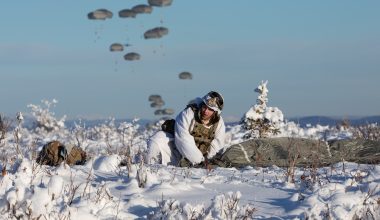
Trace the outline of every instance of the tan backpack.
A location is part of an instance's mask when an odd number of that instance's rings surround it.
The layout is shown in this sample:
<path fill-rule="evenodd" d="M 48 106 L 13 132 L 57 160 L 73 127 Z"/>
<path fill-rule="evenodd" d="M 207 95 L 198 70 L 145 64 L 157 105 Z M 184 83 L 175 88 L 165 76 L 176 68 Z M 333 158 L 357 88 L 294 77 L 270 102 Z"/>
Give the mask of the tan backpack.
<path fill-rule="evenodd" d="M 60 164 L 61 162 L 66 161 L 67 164 L 72 165 L 81 165 L 85 163 L 86 161 L 86 152 L 84 151 L 79 147 L 71 145 L 66 146 L 61 143 L 58 141 L 53 141 L 44 145 L 38 156 L 36 162 L 42 165 L 56 166 Z"/>

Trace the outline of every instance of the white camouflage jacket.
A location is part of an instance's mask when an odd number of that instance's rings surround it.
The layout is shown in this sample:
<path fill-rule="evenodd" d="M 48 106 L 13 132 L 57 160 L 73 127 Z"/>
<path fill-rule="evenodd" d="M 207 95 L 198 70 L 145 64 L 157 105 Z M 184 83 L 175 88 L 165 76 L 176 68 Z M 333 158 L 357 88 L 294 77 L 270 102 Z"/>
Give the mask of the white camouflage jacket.
<path fill-rule="evenodd" d="M 194 123 L 191 122 L 194 120 L 194 113 L 191 108 L 187 108 L 180 113 L 179 113 L 175 120 L 176 121 L 175 126 L 175 145 L 179 152 L 191 162 L 194 164 L 198 164 L 205 160 L 201 152 L 198 148 L 195 143 L 194 137 L 189 133 L 192 131 Z M 206 157 L 210 158 L 214 157 L 216 153 L 224 147 L 225 141 L 225 125 L 222 117 L 220 115 L 220 119 L 217 126 L 215 133 L 215 138 L 212 140 L 208 156 Z M 194 101 L 199 105 L 201 102 L 201 98 L 198 98 Z"/>

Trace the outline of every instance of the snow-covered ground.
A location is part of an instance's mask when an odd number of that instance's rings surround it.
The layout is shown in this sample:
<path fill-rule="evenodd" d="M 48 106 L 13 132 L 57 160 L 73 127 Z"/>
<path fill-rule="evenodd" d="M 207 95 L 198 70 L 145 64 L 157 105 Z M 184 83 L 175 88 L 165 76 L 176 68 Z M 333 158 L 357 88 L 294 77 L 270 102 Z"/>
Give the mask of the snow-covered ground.
<path fill-rule="evenodd" d="M 322 168 L 317 171 L 315 182 L 311 177 L 312 171 L 300 169 L 296 171 L 296 183 L 286 183 L 286 170 L 276 167 L 263 168 L 259 167 L 248 167 L 238 170 L 234 168 L 219 168 L 209 171 L 202 169 L 153 166 L 146 166 L 147 180 L 145 188 L 139 188 L 136 176 L 138 165 L 133 165 L 129 175 L 126 167 L 118 167 L 119 157 L 112 156 L 96 157 L 84 166 L 69 167 L 63 164 L 59 167 L 37 167 L 32 161 L 25 159 L 1 179 L 0 193 L 1 197 L 0 210 L 2 219 L 14 219 L 21 216 L 25 219 L 42 216 L 42 219 L 165 219 L 171 218 L 176 219 L 241 219 L 245 217 L 256 219 L 305 219 L 309 217 L 316 219 L 353 219 L 356 215 L 366 219 L 379 219 L 379 200 L 380 166 L 372 166 L 349 163 L 340 163 L 330 167 Z"/>
<path fill-rule="evenodd" d="M 116 126 L 113 120 L 103 124 L 88 128 L 79 122 L 74 128 L 65 128 L 64 119 L 56 119 L 51 112 L 38 106 L 32 106 L 32 114 L 36 123 L 34 127 L 25 125 L 22 118 L 14 121 L 15 127 L 8 129 L 0 143 L 2 177 L 0 177 L 0 219 L 162 219 L 380 219 L 380 165 L 368 165 L 342 162 L 329 167 L 314 169 L 300 168 L 296 170 L 294 182 L 288 182 L 287 168 L 273 167 L 218 168 L 211 170 L 196 168 L 182 168 L 169 166 L 149 165 L 139 163 L 146 150 L 146 141 L 159 127 L 158 125 L 147 128 L 141 126 L 135 121 L 122 123 Z M 38 152 L 44 144 L 54 139 L 66 144 L 71 143 L 81 146 L 88 154 L 90 158 L 83 166 L 70 166 L 63 164 L 58 167 L 39 166 L 34 160 Z M 281 132 L 278 136 L 304 137 L 323 140 L 349 138 L 352 134 L 346 130 L 320 126 L 301 128 L 291 121 L 279 124 Z M 244 132 L 239 125 L 227 127 L 226 148 L 232 144 L 243 141 Z M 132 165 L 130 169 L 119 164 L 128 154 L 132 156 Z"/>

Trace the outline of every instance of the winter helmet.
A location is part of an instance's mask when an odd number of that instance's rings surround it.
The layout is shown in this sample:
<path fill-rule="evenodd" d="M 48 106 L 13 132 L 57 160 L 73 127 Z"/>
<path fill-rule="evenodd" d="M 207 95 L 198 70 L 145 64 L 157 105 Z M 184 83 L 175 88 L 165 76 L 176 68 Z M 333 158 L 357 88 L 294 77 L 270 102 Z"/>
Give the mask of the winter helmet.
<path fill-rule="evenodd" d="M 220 93 L 213 91 L 211 91 L 205 95 L 202 99 L 202 100 L 205 105 L 219 114 L 221 113 L 224 105 L 224 100 Z"/>

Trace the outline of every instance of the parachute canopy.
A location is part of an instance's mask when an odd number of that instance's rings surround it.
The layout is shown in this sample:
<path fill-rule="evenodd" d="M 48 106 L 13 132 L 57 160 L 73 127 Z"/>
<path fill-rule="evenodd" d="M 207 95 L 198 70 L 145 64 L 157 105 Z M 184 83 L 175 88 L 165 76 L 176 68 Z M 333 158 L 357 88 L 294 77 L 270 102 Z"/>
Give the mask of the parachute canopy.
<path fill-rule="evenodd" d="M 175 114 L 174 113 L 174 109 L 169 108 L 165 108 L 167 109 L 164 109 L 164 114 L 169 115 Z"/>
<path fill-rule="evenodd" d="M 124 9 L 120 11 L 119 10 L 119 14 L 118 12 L 120 18 L 135 18 L 136 16 L 136 15 L 135 11 L 128 9 Z"/>
<path fill-rule="evenodd" d="M 159 109 L 154 112 L 155 115 L 170 115 L 174 114 L 174 110 L 170 108 L 165 108 L 167 109 Z"/>
<path fill-rule="evenodd" d="M 153 108 L 159 108 L 163 106 L 164 104 L 165 106 L 165 102 L 162 100 L 157 102 L 153 102 L 149 105 Z"/>
<path fill-rule="evenodd" d="M 155 95 L 157 94 L 153 95 L 150 95 L 148 99 L 150 101 L 154 102 L 160 100 L 162 100 L 162 97 L 159 95 Z"/>
<path fill-rule="evenodd" d="M 137 5 L 132 8 L 132 11 L 136 14 L 148 14 L 152 13 L 153 7 L 148 5 L 142 4 L 141 5 Z"/>
<path fill-rule="evenodd" d="M 156 95 L 156 94 L 154 95 L 150 95 L 149 97 L 149 101 L 152 102 L 150 105 L 152 108 L 159 108 L 163 106 L 164 104 L 165 106 L 165 103 L 160 95 Z"/>
<path fill-rule="evenodd" d="M 88 19 L 93 20 L 102 20 L 109 19 L 113 17 L 113 13 L 110 11 L 106 9 L 98 9 L 92 12 L 88 13 Z"/>
<path fill-rule="evenodd" d="M 140 60 L 140 55 L 138 53 L 132 52 L 130 53 L 128 53 L 124 55 L 124 59 L 129 61 Z"/>
<path fill-rule="evenodd" d="M 162 7 L 165 6 L 170 6 L 172 4 L 172 0 L 148 0 L 148 4 L 152 6 Z"/>
<path fill-rule="evenodd" d="M 191 80 L 192 78 L 192 74 L 189 72 L 181 72 L 179 75 L 179 79 L 184 79 L 184 80 L 188 79 Z"/>
<path fill-rule="evenodd" d="M 124 46 L 122 44 L 118 43 L 113 43 L 112 45 L 111 43 L 110 50 L 112 52 L 118 51 L 122 51 L 124 50 Z"/>
<path fill-rule="evenodd" d="M 155 38 L 159 38 L 163 37 L 163 36 L 168 34 L 169 31 L 168 28 L 162 27 L 157 27 L 146 31 L 144 34 L 144 38 L 147 39 Z"/>

